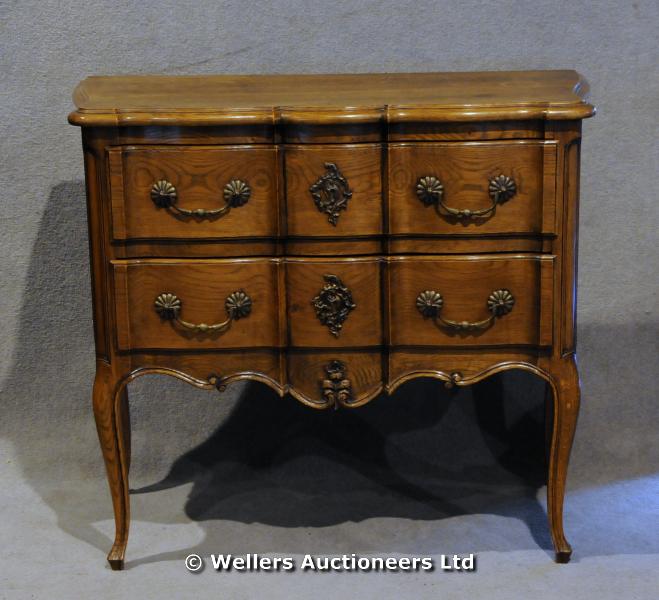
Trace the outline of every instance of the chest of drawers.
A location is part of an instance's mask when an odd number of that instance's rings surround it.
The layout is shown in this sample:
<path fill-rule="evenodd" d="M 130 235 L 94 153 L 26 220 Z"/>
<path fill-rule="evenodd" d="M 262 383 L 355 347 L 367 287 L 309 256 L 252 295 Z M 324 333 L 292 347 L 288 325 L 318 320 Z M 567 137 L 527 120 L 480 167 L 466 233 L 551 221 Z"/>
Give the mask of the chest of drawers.
<path fill-rule="evenodd" d="M 127 383 L 149 373 L 169 374 L 200 388 L 222 390 L 233 381 L 253 378 L 314 408 L 355 408 L 417 376 L 434 377 L 449 386 L 467 386 L 501 370 L 524 369 L 548 381 L 553 426 L 548 476 L 548 517 L 557 560 L 568 561 L 571 549 L 563 534 L 562 511 L 567 465 L 579 407 L 579 384 L 575 361 L 575 284 L 581 120 L 595 113 L 586 100 L 587 83 L 575 71 L 273 76 L 124 76 L 87 78 L 76 88 L 70 122 L 82 127 L 90 239 L 97 369 L 93 393 L 93 407 L 113 501 L 117 535 L 107 560 L 115 570 L 123 566 L 129 523 L 128 476 L 131 452 Z"/>

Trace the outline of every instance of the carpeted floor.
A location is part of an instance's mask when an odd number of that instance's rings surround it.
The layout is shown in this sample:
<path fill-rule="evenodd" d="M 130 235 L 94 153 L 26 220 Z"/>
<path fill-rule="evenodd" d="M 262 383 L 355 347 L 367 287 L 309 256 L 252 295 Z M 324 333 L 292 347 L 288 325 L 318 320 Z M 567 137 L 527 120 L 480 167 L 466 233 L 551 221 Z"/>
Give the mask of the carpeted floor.
<path fill-rule="evenodd" d="M 385 398 L 359 412 L 317 413 L 286 399 L 280 401 L 258 387 L 238 401 L 228 417 L 200 443 L 163 453 L 162 461 L 144 464 L 149 425 L 135 423 L 136 452 L 132 476 L 132 525 L 125 572 L 111 572 L 104 560 L 113 534 L 110 501 L 102 468 L 91 474 L 74 470 L 42 472 L 33 463 L 34 455 L 20 451 L 20 443 L 5 441 L 2 446 L 3 548 L 0 588 L 2 598 L 291 598 L 430 598 L 594 598 L 655 599 L 659 588 L 659 475 L 590 483 L 571 477 L 565 515 L 566 531 L 575 551 L 571 564 L 554 564 L 545 515 L 541 404 L 513 419 L 514 426 L 483 430 L 485 404 L 470 397 L 449 398 L 442 404 L 413 399 L 429 389 L 421 383 L 404 405 Z M 210 564 L 210 554 L 291 556 L 299 567 L 305 554 L 331 556 L 354 553 L 366 557 L 429 556 L 437 566 L 433 572 L 278 572 L 216 572 Z M 465 555 L 476 554 L 476 572 L 447 572 L 439 568 L 442 553 Z M 194 552 L 208 563 L 200 573 L 187 573 L 183 559 Z"/>

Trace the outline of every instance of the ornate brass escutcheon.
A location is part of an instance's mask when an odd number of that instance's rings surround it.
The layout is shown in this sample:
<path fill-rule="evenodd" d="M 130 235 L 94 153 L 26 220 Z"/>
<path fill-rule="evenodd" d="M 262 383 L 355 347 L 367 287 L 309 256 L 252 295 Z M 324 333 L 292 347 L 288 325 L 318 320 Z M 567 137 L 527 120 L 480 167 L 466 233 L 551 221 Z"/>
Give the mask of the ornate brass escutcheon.
<path fill-rule="evenodd" d="M 312 302 L 318 318 L 322 325 L 326 325 L 334 337 L 338 337 L 343 325 L 349 314 L 356 306 L 353 300 L 351 292 L 342 282 L 338 276 L 331 274 L 325 274 L 324 279 L 326 283 Z"/>
<path fill-rule="evenodd" d="M 340 211 L 346 209 L 348 201 L 352 198 L 352 193 L 346 180 L 335 163 L 328 162 L 324 165 L 327 171 L 325 175 L 321 176 L 309 189 L 316 206 L 319 211 L 327 214 L 329 222 L 336 227 L 340 215 Z"/>

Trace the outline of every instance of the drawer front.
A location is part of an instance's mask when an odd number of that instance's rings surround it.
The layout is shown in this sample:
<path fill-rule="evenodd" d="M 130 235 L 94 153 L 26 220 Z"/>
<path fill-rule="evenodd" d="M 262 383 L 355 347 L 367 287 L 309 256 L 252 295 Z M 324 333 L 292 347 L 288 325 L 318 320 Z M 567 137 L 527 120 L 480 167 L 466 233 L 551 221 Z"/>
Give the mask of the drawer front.
<path fill-rule="evenodd" d="M 277 168 L 277 150 L 273 147 L 138 146 L 113 148 L 108 151 L 111 195 L 113 239 L 188 239 L 211 238 L 272 237 L 278 234 Z"/>
<path fill-rule="evenodd" d="M 551 346 L 552 339 L 553 255 L 530 256 L 526 255 L 475 255 L 454 257 L 403 257 L 390 259 L 391 318 L 390 323 L 391 345 L 396 346 Z"/>
<path fill-rule="evenodd" d="M 278 268 L 276 260 L 258 259 L 240 259 L 231 261 L 215 260 L 199 261 L 187 260 L 113 261 L 118 347 L 123 350 L 136 349 L 203 349 L 280 346 Z"/>
<path fill-rule="evenodd" d="M 381 164 L 382 146 L 374 144 L 362 145 L 351 145 L 287 146 L 285 152 L 287 219 L 288 235 L 302 237 L 333 237 L 378 235 L 382 233 L 382 201 Z"/>
<path fill-rule="evenodd" d="M 392 144 L 389 150 L 389 221 L 391 234 L 485 235 L 490 234 L 538 234 L 555 232 L 556 162 L 557 153 L 555 143 L 531 141 L 499 142 Z"/>
<path fill-rule="evenodd" d="M 288 310 L 287 319 L 291 346 L 320 348 L 341 347 L 359 347 L 376 346 L 382 344 L 381 275 L 381 261 L 370 259 L 336 259 L 332 260 L 296 259 L 289 258 L 286 262 L 286 289 Z"/>

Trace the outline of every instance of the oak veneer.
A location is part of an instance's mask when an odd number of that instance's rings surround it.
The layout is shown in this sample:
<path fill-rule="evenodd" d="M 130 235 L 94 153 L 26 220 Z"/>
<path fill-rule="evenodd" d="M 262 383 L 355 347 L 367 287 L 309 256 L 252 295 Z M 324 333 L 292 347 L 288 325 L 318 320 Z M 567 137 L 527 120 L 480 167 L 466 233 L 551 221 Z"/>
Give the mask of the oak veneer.
<path fill-rule="evenodd" d="M 258 237 L 264 238 L 278 236 L 278 173 L 277 150 L 273 147 L 234 146 L 218 147 L 127 146 L 113 147 L 108 151 L 113 235 L 114 239 L 174 239 Z M 205 218 L 179 213 L 166 207 L 156 205 L 151 194 L 154 182 L 167 181 L 174 187 L 176 194 L 176 207 L 189 211 L 201 210 L 216 211 L 225 206 L 224 188 L 234 180 L 248 184 L 249 194 L 242 205 L 231 208 L 225 213 Z"/>
<path fill-rule="evenodd" d="M 460 235 L 554 233 L 556 170 L 556 143 L 519 140 L 501 142 L 435 143 L 413 144 L 391 144 L 389 148 L 389 220 L 391 234 L 437 234 Z M 496 219 L 493 214 L 480 219 L 458 219 L 435 214 L 435 207 L 425 205 L 416 198 L 416 183 L 421 177 L 434 176 L 442 183 L 444 190 L 444 202 L 448 207 L 475 211 L 487 209 L 492 203 L 488 190 L 489 180 L 501 174 L 512 177 L 517 185 L 515 196 L 496 207 Z"/>
<path fill-rule="evenodd" d="M 289 343 L 291 347 L 321 347 L 325 348 L 383 346 L 381 278 L 382 274 L 382 261 L 372 258 L 321 259 L 315 258 L 286 259 L 286 289 L 287 319 L 289 335 Z M 338 334 L 333 334 L 330 328 L 319 320 L 313 301 L 327 285 L 326 275 L 337 277 L 340 284 L 349 290 L 352 304 Z M 339 302 L 343 308 L 345 303 Z"/>
<path fill-rule="evenodd" d="M 527 346 L 551 346 L 551 311 L 553 279 L 553 255 L 495 255 L 392 257 L 389 271 L 390 287 L 395 291 L 390 296 L 390 346 L 396 346 Z M 509 290 L 515 304 L 509 313 L 495 319 L 486 328 L 475 330 L 458 330 L 445 327 L 422 315 L 417 308 L 417 298 L 420 291 L 433 290 L 443 297 L 441 317 L 460 322 L 476 322 L 490 317 L 487 307 L 487 300 L 491 293 L 500 289 Z"/>
<path fill-rule="evenodd" d="M 482 121 L 516 119 L 579 119 L 593 116 L 594 108 L 584 100 L 588 90 L 587 82 L 574 71 L 552 71 L 445 73 L 346 74 L 287 75 L 143 76 L 88 77 L 77 87 L 73 99 L 78 109 L 69 117 L 75 125 L 224 125 L 232 123 L 270 123 L 280 120 L 296 125 L 307 124 L 317 125 L 380 121 L 384 116 L 390 122 Z"/>
<path fill-rule="evenodd" d="M 527 72 L 248 76 L 132 76 L 87 78 L 76 88 L 70 122 L 82 126 L 89 224 L 97 369 L 93 392 L 93 406 L 115 513 L 116 537 L 108 558 L 113 569 L 123 568 L 129 525 L 128 475 L 131 455 L 128 383 L 146 374 L 167 374 L 202 389 L 221 390 L 236 380 L 254 379 L 313 408 L 357 407 L 417 376 L 433 377 L 450 386 L 466 386 L 511 368 L 528 371 L 547 381 L 551 416 L 548 481 L 548 517 L 557 560 L 566 563 L 572 552 L 563 532 L 562 515 L 567 466 L 579 408 L 579 382 L 575 358 L 575 293 L 581 120 L 594 114 L 585 80 L 573 71 L 531 71 Z"/>
<path fill-rule="evenodd" d="M 286 145 L 285 155 L 286 177 L 287 229 L 288 237 L 325 237 L 370 236 L 383 234 L 381 164 L 383 147 L 375 144 L 344 145 Z M 319 218 L 318 209 L 314 202 L 309 202 L 310 187 L 319 179 L 319 175 L 328 173 L 328 164 L 335 165 L 343 178 L 348 182 L 350 198 L 346 202 L 345 209 L 339 210 L 333 223 L 328 215 L 323 219 Z"/>
<path fill-rule="evenodd" d="M 120 350 L 170 349 L 188 349 L 278 347 L 283 345 L 283 334 L 279 331 L 278 276 L 276 259 L 245 258 L 240 260 L 147 260 L 113 261 L 117 343 Z M 181 303 L 180 316 L 187 322 L 212 324 L 227 320 L 226 299 L 239 290 L 247 294 L 252 305 L 248 315 L 231 323 L 225 331 L 206 331 L 192 330 L 178 324 L 173 320 L 163 319 L 154 309 L 154 301 L 163 294 L 174 294 Z"/>

